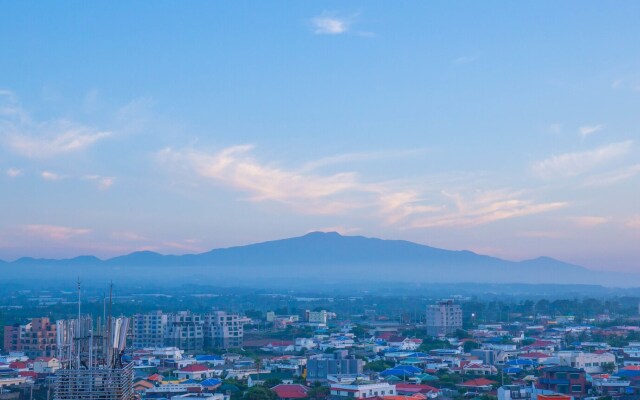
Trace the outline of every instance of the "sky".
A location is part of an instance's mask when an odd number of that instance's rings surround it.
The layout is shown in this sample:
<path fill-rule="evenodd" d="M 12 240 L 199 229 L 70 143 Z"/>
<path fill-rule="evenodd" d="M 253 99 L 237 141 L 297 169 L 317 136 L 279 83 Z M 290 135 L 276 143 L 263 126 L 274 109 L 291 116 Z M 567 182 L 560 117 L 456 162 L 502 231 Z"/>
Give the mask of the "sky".
<path fill-rule="evenodd" d="M 144 249 L 175 255 L 301 235 L 311 231 L 336 231 L 343 234 L 406 240 L 448 249 L 465 249 L 513 260 L 549 256 L 597 270 L 639 271 L 640 265 L 640 1 L 437 2 L 341 1 L 220 2 L 200 1 L 5 2 L 0 13 L 0 259 L 11 260 L 24 256 L 60 258 L 91 254 L 104 258 Z"/>

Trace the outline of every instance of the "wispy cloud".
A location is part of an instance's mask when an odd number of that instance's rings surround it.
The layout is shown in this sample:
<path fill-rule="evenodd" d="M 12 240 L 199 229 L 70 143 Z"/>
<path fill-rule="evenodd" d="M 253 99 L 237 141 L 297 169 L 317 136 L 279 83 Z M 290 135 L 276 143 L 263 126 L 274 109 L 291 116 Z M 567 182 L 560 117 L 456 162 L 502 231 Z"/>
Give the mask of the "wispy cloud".
<path fill-rule="evenodd" d="M 598 174 L 590 177 L 585 180 L 585 186 L 608 186 L 620 183 L 632 178 L 640 174 L 640 164 L 635 164 L 604 173 Z"/>
<path fill-rule="evenodd" d="M 379 214 L 383 216 L 387 224 L 397 224 L 401 222 L 405 222 L 410 217 L 419 217 L 425 214 L 437 215 L 436 213 L 443 211 L 444 207 L 441 205 L 433 205 L 426 202 L 425 199 L 421 198 L 418 192 L 410 190 L 400 191 L 386 191 L 379 194 L 378 198 L 379 210 Z"/>
<path fill-rule="evenodd" d="M 247 192 L 251 194 L 250 200 L 257 201 L 270 200 L 288 204 L 304 211 L 321 214 L 339 212 L 353 207 L 347 202 L 339 200 L 339 195 L 349 191 L 362 190 L 362 185 L 358 182 L 355 173 L 340 173 L 326 176 L 311 174 L 307 174 L 270 165 L 264 165 L 252 158 L 250 153 L 254 146 L 243 145 L 231 147 L 214 154 L 208 154 L 192 150 L 180 151 L 165 149 L 160 154 L 162 159 L 186 163 L 200 175 Z"/>
<path fill-rule="evenodd" d="M 556 239 L 565 238 L 569 236 L 565 233 L 556 231 L 524 231 L 516 234 L 517 236 L 522 237 L 534 238 L 551 239 Z"/>
<path fill-rule="evenodd" d="M 621 157 L 627 154 L 630 150 L 632 146 L 632 141 L 623 141 L 609 144 L 589 151 L 565 153 L 560 155 L 554 156 L 536 163 L 532 167 L 533 172 L 540 177 L 545 178 L 565 177 L 570 177 L 582 174 L 595 168 L 603 165 L 610 161 Z"/>
<path fill-rule="evenodd" d="M 90 229 L 61 226 L 47 225 L 23 225 L 23 231 L 31 235 L 53 240 L 66 240 L 80 235 L 84 235 L 90 233 Z"/>
<path fill-rule="evenodd" d="M 17 168 L 10 168 L 6 170 L 6 174 L 11 178 L 15 178 L 21 175 L 23 171 Z"/>
<path fill-rule="evenodd" d="M 347 33 L 350 29 L 353 22 L 353 17 L 343 17 L 327 13 L 322 13 L 322 14 L 311 19 L 311 23 L 314 34 L 329 35 L 337 35 Z"/>
<path fill-rule="evenodd" d="M 419 149 L 399 150 L 393 150 L 374 152 L 350 153 L 341 154 L 333 156 L 326 157 L 311 161 L 305 164 L 302 169 L 304 171 L 312 171 L 319 168 L 327 166 L 352 163 L 370 161 L 376 160 L 393 159 L 412 157 L 426 153 L 429 150 L 425 148 L 417 148 Z"/>
<path fill-rule="evenodd" d="M 115 232 L 111 233 L 111 237 L 117 240 L 132 241 L 143 241 L 148 239 L 144 236 L 134 232 L 128 231 L 123 231 L 121 232 Z"/>
<path fill-rule="evenodd" d="M 382 223 L 407 228 L 474 226 L 506 219 L 551 211 L 567 205 L 561 202 L 539 202 L 526 198 L 522 193 L 507 190 L 497 191 L 478 191 L 470 197 L 457 193 L 444 192 L 428 197 L 421 192 L 420 187 L 426 183 L 411 182 L 402 184 L 395 182 L 363 182 L 357 174 L 349 172 L 322 175 L 309 168 L 289 169 L 262 163 L 252 157 L 253 146 L 234 146 L 212 154 L 189 149 L 185 150 L 165 149 L 159 153 L 160 160 L 171 165 L 194 171 L 197 175 L 240 190 L 250 194 L 249 201 L 273 201 L 285 204 L 299 212 L 314 214 L 327 214 L 338 215 L 350 211 L 364 210 L 380 219 Z M 325 165 L 321 162 L 315 165 Z"/>
<path fill-rule="evenodd" d="M 92 145 L 96 142 L 109 136 L 110 132 L 99 132 L 71 123 L 64 121 L 57 121 L 57 122 L 41 124 L 33 129 L 20 129 L 14 126 L 8 129 L 3 129 L 5 145 L 11 150 L 20 155 L 37 158 L 46 157 L 82 150 Z M 53 132 L 40 135 L 33 131 L 48 132 Z"/>
<path fill-rule="evenodd" d="M 105 190 L 111 187 L 115 182 L 115 177 L 102 176 L 98 175 L 85 175 L 84 179 L 98 183 L 97 184 L 99 189 Z"/>
<path fill-rule="evenodd" d="M 579 128 L 579 132 L 582 137 L 585 137 L 597 132 L 601 130 L 605 127 L 602 123 L 597 125 L 586 125 Z"/>
<path fill-rule="evenodd" d="M 63 177 L 57 173 L 50 171 L 42 171 L 40 175 L 42 179 L 49 181 L 57 181 L 63 179 Z"/>
<path fill-rule="evenodd" d="M 523 198 L 522 193 L 503 190 L 479 192 L 472 196 L 465 196 L 459 193 L 442 193 L 451 200 L 443 212 L 436 215 L 414 220 L 410 225 L 414 228 L 439 227 L 471 227 L 508 219 L 553 211 L 566 207 L 569 203 L 563 202 L 536 202 L 530 199 Z"/>
<path fill-rule="evenodd" d="M 640 215 L 637 215 L 630 217 L 626 223 L 626 227 L 627 226 L 631 228 L 640 228 Z"/>
<path fill-rule="evenodd" d="M 610 221 L 610 217 L 590 216 L 577 216 L 573 217 L 567 217 L 567 220 L 571 222 L 577 226 L 583 228 L 589 228 L 598 226 L 606 223 Z"/>
<path fill-rule="evenodd" d="M 73 121 L 58 119 L 46 121 L 34 121 L 29 114 L 19 104 L 13 95 L 0 96 L 0 140 L 6 148 L 15 153 L 26 157 L 37 158 L 45 158 L 80 151 L 111 135 L 110 132 L 97 130 Z"/>

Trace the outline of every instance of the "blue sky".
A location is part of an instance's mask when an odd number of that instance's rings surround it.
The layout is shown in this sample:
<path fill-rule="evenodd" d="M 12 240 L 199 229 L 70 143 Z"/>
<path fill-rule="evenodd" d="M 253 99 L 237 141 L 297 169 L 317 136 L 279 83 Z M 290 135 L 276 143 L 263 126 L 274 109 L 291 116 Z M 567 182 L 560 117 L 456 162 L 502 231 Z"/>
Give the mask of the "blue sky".
<path fill-rule="evenodd" d="M 3 4 L 0 22 L 0 258 L 10 260 L 23 256 L 62 257 L 89 254 L 107 257 L 142 249 L 178 254 L 298 235 L 315 230 L 336 230 L 343 233 L 407 240 L 452 249 L 467 249 L 515 260 L 546 255 L 598 269 L 634 271 L 640 257 L 640 4 L 636 1 L 598 2 L 342 2 L 103 2 L 15 2 Z"/>

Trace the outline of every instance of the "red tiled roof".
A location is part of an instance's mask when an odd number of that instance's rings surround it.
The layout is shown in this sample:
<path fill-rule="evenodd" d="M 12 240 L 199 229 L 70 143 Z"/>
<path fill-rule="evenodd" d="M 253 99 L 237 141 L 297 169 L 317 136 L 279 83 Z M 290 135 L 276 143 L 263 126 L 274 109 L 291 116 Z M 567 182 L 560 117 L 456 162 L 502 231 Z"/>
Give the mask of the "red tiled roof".
<path fill-rule="evenodd" d="M 472 387 L 480 387 L 492 385 L 497 383 L 498 382 L 494 381 L 484 378 L 479 378 L 461 383 L 459 386 Z"/>
<path fill-rule="evenodd" d="M 424 393 L 435 392 L 439 392 L 439 389 L 429 385 L 421 384 L 399 383 L 396 384 L 396 391 L 401 392 Z"/>
<path fill-rule="evenodd" d="M 422 400 L 426 399 L 426 395 L 419 393 L 417 393 L 410 396 L 396 395 L 386 395 L 382 397 L 385 400 Z"/>
<path fill-rule="evenodd" d="M 302 399 L 308 397 L 308 388 L 302 385 L 298 384 L 278 384 L 270 390 L 273 390 L 279 398 L 284 399 Z"/>
<path fill-rule="evenodd" d="M 27 368 L 27 364 L 25 362 L 15 361 L 16 362 L 12 362 L 9 364 L 9 368 L 16 369 L 25 369 Z"/>
<path fill-rule="evenodd" d="M 164 377 L 158 374 L 153 374 L 148 377 L 147 380 L 152 381 L 162 381 Z"/>
<path fill-rule="evenodd" d="M 207 366 L 199 364 L 192 364 L 180 369 L 180 372 L 202 372 L 210 370 Z"/>
<path fill-rule="evenodd" d="M 37 361 L 48 362 L 52 360 L 54 358 L 52 357 L 38 357 L 34 360 Z"/>
<path fill-rule="evenodd" d="M 382 332 L 377 335 L 377 338 L 385 340 L 387 340 L 396 335 L 396 333 L 394 332 Z"/>

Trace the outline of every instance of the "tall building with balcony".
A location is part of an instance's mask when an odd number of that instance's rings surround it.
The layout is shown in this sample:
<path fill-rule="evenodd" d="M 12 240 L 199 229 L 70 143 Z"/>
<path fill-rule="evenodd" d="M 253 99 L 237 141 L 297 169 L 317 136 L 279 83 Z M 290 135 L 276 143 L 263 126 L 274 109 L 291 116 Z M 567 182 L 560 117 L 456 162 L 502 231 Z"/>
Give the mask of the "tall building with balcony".
<path fill-rule="evenodd" d="M 585 397 L 587 393 L 587 383 L 586 372 L 582 369 L 566 366 L 553 366 L 555 367 L 542 368 L 537 387 L 546 390 L 550 390 L 557 393 L 569 395 L 575 398 Z"/>
<path fill-rule="evenodd" d="M 205 321 L 204 325 L 205 339 L 207 346 L 214 348 L 220 348 L 225 349 L 242 347 L 244 332 L 244 324 L 240 316 L 236 314 L 229 314 L 224 311 L 215 311 L 204 316 Z"/>
<path fill-rule="evenodd" d="M 8 352 L 23 352 L 29 357 L 33 359 L 40 357 L 51 357 L 55 356 L 56 350 L 56 325 L 51 323 L 49 318 L 45 317 L 43 318 L 34 318 L 28 323 L 24 325 L 18 324 L 10 325 L 4 327 L 4 350 Z"/>
<path fill-rule="evenodd" d="M 329 375 L 338 375 L 336 376 L 347 375 L 356 376 L 362 374 L 363 370 L 363 361 L 352 356 L 348 356 L 348 352 L 345 350 L 334 351 L 332 357 L 326 354 L 316 358 L 310 358 L 307 362 L 307 380 L 313 382 L 327 382 Z"/>
<path fill-rule="evenodd" d="M 462 311 L 460 305 L 451 300 L 445 300 L 433 305 L 428 305 L 426 313 L 426 324 L 427 334 L 433 336 L 443 336 L 455 333 L 457 330 L 462 328 Z"/>
<path fill-rule="evenodd" d="M 161 311 L 158 311 L 146 314 L 136 314 L 132 319 L 132 337 L 133 335 L 132 347 L 136 349 L 156 347 L 162 347 L 164 344 L 164 336 L 167 326 L 168 316 Z"/>
<path fill-rule="evenodd" d="M 204 346 L 204 318 L 199 314 L 194 314 L 188 311 L 182 311 L 177 313 L 167 315 L 167 319 L 166 328 L 164 334 L 164 346 L 179 348 L 188 352 L 201 351 Z"/>

